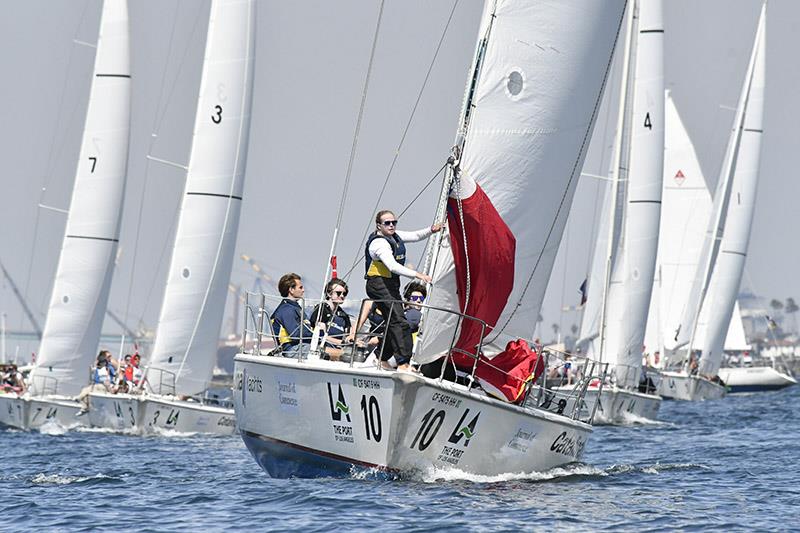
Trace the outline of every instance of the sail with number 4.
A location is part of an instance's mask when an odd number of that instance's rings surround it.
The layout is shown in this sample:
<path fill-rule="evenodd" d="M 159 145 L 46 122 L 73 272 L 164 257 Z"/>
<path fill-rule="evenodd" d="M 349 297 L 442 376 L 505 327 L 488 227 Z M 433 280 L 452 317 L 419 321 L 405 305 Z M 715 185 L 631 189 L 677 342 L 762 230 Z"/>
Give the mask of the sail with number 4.
<path fill-rule="evenodd" d="M 154 346 L 147 372 L 150 386 L 163 393 L 171 392 L 174 378 L 174 393 L 181 395 L 199 394 L 206 389 L 212 376 L 235 247 L 243 190 L 251 111 L 254 53 L 254 16 L 252 0 L 212 0 L 191 153 L 164 298 L 161 309 Z"/>
<path fill-rule="evenodd" d="M 127 168 L 130 122 L 130 85 L 129 26 L 127 0 L 105 0 L 102 10 L 92 82 L 78 164 L 63 242 L 39 352 L 30 380 L 33 394 L 55 393 L 65 395 L 76 395 L 86 383 L 87 372 L 94 360 L 107 307 L 118 243 Z"/>
<path fill-rule="evenodd" d="M 618 200 L 617 209 L 622 211 L 622 228 L 613 262 L 609 262 L 610 272 L 605 318 L 605 332 L 601 331 L 601 360 L 611 363 L 618 386 L 633 387 L 638 385 L 648 308 L 650 304 L 657 251 L 660 219 L 664 148 L 663 8 L 660 0 L 640 0 L 632 4 L 634 19 L 631 28 L 631 42 L 629 87 L 623 109 L 625 114 L 619 146 L 618 166 L 615 173 L 622 202 Z"/>
<path fill-rule="evenodd" d="M 458 160 L 446 182 L 439 215 L 446 209 L 449 233 L 434 246 L 429 268 L 434 281 L 429 300 L 432 306 L 459 310 L 486 323 L 486 329 L 469 320 L 460 325 L 454 316 L 430 311 L 425 319 L 425 331 L 414 359 L 422 364 L 445 354 L 456 337 L 456 351 L 475 353 L 480 337 L 484 337 L 482 352 L 488 356 L 506 352 L 509 343 L 532 336 L 599 109 L 626 2 L 531 2 L 510 1 L 487 2 L 483 15 L 479 40 L 456 142 Z"/>

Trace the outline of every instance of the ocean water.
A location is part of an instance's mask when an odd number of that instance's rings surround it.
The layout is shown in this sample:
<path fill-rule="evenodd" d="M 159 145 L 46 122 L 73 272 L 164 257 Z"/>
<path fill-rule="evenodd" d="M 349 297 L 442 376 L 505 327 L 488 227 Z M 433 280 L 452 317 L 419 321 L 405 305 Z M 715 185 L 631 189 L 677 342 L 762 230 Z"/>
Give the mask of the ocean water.
<path fill-rule="evenodd" d="M 355 479 L 278 480 L 269 478 L 256 464 L 238 437 L 167 435 L 148 437 L 112 434 L 104 431 L 48 428 L 42 433 L 0 430 L 0 531 L 93 531 L 100 530 L 169 531 L 300 530 L 304 531 L 431 530 L 574 530 L 651 531 L 711 529 L 718 530 L 799 530 L 800 522 L 800 386 L 780 392 L 731 397 L 707 403 L 664 402 L 658 423 L 596 428 L 582 463 L 535 475 L 510 475 L 489 479 L 452 473 L 399 481 Z"/>

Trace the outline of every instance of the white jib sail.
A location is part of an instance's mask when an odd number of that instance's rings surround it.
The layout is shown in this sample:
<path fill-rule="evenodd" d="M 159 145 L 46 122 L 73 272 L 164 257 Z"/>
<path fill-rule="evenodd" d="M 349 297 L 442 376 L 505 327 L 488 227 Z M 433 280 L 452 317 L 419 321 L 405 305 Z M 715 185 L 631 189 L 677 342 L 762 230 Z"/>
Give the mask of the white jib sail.
<path fill-rule="evenodd" d="M 627 153 L 620 160 L 618 175 L 623 181 L 626 177 L 623 228 L 609 289 L 606 330 L 607 339 L 604 345 L 602 358 L 613 365 L 618 385 L 628 387 L 637 386 L 641 366 L 647 314 L 651 298 L 658 244 L 664 153 L 663 12 L 661 0 L 643 0 L 633 3 L 634 8 L 638 7 L 638 22 L 632 26 L 637 42 L 630 60 L 635 70 L 630 79 L 632 87 L 632 106 L 620 148 Z"/>
<path fill-rule="evenodd" d="M 754 213 L 763 127 L 763 110 L 765 75 L 765 21 L 766 5 L 763 5 L 753 50 L 755 61 L 745 82 L 746 94 L 744 105 L 744 118 L 739 131 L 732 134 L 731 141 L 739 143 L 734 150 L 736 154 L 723 234 L 712 275 L 712 289 L 703 303 L 704 307 L 708 306 L 708 320 L 705 341 L 702 345 L 694 341 L 691 346 L 701 349 L 700 373 L 716 375 L 721 364 L 726 336 L 741 282 Z"/>
<path fill-rule="evenodd" d="M 53 393 L 75 396 L 87 383 L 87 377 L 97 349 L 108 301 L 118 242 L 127 167 L 130 123 L 130 74 L 129 29 L 127 0 L 105 0 L 102 10 L 92 82 L 80 153 L 63 242 L 37 361 L 30 379 L 34 394 Z"/>
<path fill-rule="evenodd" d="M 205 53 L 189 166 L 164 298 L 161 309 L 155 342 L 148 369 L 148 380 L 154 389 L 163 393 L 172 392 L 173 376 L 176 394 L 189 395 L 203 392 L 212 376 L 234 252 L 242 198 L 250 122 L 254 55 L 254 21 L 252 0 L 212 0 Z"/>
<path fill-rule="evenodd" d="M 513 289 L 494 330 L 486 339 L 495 347 L 503 348 L 509 340 L 532 336 L 578 180 L 599 107 L 625 5 L 625 1 L 589 2 L 550 1 L 533 3 L 519 0 L 487 2 L 479 35 L 483 36 L 491 21 L 492 27 L 473 101 L 474 106 L 461 162 L 462 175 L 476 180 L 516 239 L 516 251 Z M 433 272 L 434 284 L 430 305 L 459 310 L 452 255 L 445 237 Z M 423 363 L 435 359 L 449 348 L 456 325 L 452 317 L 430 313 L 426 320 L 425 333 L 415 359 Z"/>
<path fill-rule="evenodd" d="M 677 330 L 689 300 L 688 299 L 696 274 L 711 210 L 711 198 L 695 150 L 673 101 L 667 91 L 666 98 L 664 165 L 661 213 L 658 248 L 657 268 L 645 339 L 645 351 L 651 354 L 658 351 L 675 349 L 677 341 Z M 666 354 L 661 353 L 660 363 Z"/>

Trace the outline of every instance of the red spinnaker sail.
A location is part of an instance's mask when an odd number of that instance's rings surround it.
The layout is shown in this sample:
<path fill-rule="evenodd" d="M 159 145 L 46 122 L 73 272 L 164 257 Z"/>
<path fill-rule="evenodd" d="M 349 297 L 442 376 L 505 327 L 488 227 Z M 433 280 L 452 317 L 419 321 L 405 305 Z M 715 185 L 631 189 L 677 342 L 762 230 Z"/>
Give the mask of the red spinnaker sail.
<path fill-rule="evenodd" d="M 460 308 L 464 314 L 483 320 L 488 325 L 482 335 L 487 336 L 498 321 L 512 291 L 514 280 L 516 239 L 482 188 L 478 185 L 476 191 L 468 198 L 462 200 L 463 228 L 457 201 L 451 198 L 448 205 L 448 220 Z M 526 381 L 541 372 L 539 358 L 524 340 L 509 343 L 505 350 L 490 361 L 481 355 L 475 376 L 488 392 L 503 397 L 512 402 L 518 401 Z M 462 352 L 476 355 L 482 332 L 480 324 L 474 321 L 465 320 L 462 324 L 453 359 L 456 365 L 466 370 L 471 370 L 475 360 Z M 467 271 L 469 271 L 469 294 L 467 294 Z"/>

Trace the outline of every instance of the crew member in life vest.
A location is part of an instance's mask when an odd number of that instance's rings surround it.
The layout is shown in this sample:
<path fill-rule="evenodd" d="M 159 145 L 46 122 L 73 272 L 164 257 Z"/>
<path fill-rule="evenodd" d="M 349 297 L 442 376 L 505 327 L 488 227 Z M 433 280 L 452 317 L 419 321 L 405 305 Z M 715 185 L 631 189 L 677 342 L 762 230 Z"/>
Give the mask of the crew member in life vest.
<path fill-rule="evenodd" d="M 400 291 L 400 276 L 415 278 L 427 283 L 431 282 L 431 277 L 404 266 L 406 259 L 406 242 L 417 242 L 426 239 L 433 233 L 441 231 L 441 225 L 436 224 L 430 227 L 416 231 L 397 231 L 397 218 L 392 211 L 382 210 L 376 214 L 376 229 L 369 237 L 365 245 L 366 291 L 369 298 L 374 301 L 383 316 L 388 318 L 385 346 L 382 357 L 382 367 L 408 370 L 413 348 L 411 328 L 405 317 Z M 397 303 L 386 303 L 392 301 Z"/>

